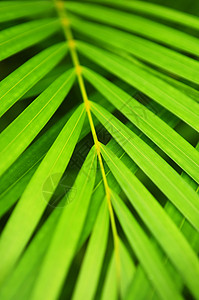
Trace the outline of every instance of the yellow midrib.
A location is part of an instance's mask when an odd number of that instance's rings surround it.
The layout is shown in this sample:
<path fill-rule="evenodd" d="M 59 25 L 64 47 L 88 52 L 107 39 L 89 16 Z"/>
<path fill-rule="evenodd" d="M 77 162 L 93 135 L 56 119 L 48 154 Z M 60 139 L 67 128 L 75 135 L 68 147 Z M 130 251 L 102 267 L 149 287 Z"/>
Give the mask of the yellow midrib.
<path fill-rule="evenodd" d="M 98 140 L 92 117 L 90 108 L 90 104 L 87 93 L 84 81 L 82 74 L 82 68 L 80 64 L 78 55 L 76 49 L 75 41 L 70 27 L 70 22 L 67 16 L 66 10 L 64 6 L 64 2 L 61 0 L 53 0 L 58 14 L 60 18 L 65 37 L 68 44 L 69 49 L 76 72 L 77 77 L 80 89 L 85 106 L 89 121 L 93 138 L 97 153 L 103 180 L 105 189 L 108 207 L 110 217 L 111 225 L 113 236 L 116 262 L 117 274 L 118 284 L 120 279 L 120 266 L 119 243 L 119 239 L 116 226 L 114 214 L 112 205 L 111 200 L 111 196 L 110 189 L 108 184 L 104 167 L 101 153 L 100 144 Z"/>

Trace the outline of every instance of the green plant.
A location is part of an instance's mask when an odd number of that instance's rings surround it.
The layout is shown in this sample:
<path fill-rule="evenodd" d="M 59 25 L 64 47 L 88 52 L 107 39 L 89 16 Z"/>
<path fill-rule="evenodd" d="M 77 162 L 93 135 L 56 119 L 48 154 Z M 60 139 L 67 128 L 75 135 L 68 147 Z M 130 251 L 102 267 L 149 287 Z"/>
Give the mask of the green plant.
<path fill-rule="evenodd" d="M 65 1 L 1 1 L 0 6 L 0 20 L 2 27 L 0 35 L 0 60 L 5 62 L 2 66 L 2 70 L 10 66 L 12 71 L 5 71 L 5 77 L 0 83 L 0 111 L 1 121 L 0 152 L 0 205 L 1 227 L 0 250 L 0 296 L 2 300 L 13 299 L 145 299 L 199 299 L 199 264 L 197 256 L 199 248 L 199 199 L 198 195 L 199 171 L 199 155 L 197 146 L 199 125 L 199 68 L 198 17 L 147 2 L 119 0 Z"/>

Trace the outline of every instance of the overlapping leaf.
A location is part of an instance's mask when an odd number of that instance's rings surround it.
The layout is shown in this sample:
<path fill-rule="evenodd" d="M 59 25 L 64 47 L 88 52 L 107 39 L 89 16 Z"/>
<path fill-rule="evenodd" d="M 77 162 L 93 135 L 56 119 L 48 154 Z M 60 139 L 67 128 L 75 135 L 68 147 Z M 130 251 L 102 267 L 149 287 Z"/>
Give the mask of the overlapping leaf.
<path fill-rule="evenodd" d="M 158 186 L 177 207 L 182 213 L 192 224 L 199 232 L 199 222 L 198 218 L 199 212 L 199 197 L 193 190 L 167 163 L 148 146 L 141 139 L 107 111 L 100 106 L 93 103 L 92 106 L 93 111 L 101 122 L 110 133 L 114 137 L 118 143 L 125 151 L 135 162 Z"/>
<path fill-rule="evenodd" d="M 0 83 L 0 101 L 1 105 L 0 112 L 0 117 L 18 100 L 35 84 L 60 62 L 61 60 L 67 52 L 67 48 L 65 44 L 66 43 L 62 43 L 51 47 L 43 51 L 37 55 L 21 66 L 3 80 Z"/>
<path fill-rule="evenodd" d="M 104 78 L 92 71 L 85 68 L 84 72 L 85 76 L 108 100 L 132 122 L 139 128 L 152 140 L 175 161 L 189 174 L 199 183 L 198 171 L 199 161 L 199 156 L 197 151 L 192 147 L 165 123 L 152 112 L 148 110 L 137 101 L 128 94 Z"/>
<path fill-rule="evenodd" d="M 93 4 L 68 2 L 66 7 L 71 11 L 98 21 L 103 22 L 107 24 L 115 26 L 122 29 L 144 36 L 148 38 L 156 41 L 176 48 L 193 54 L 199 56 L 199 47 L 197 38 L 183 32 L 151 20 L 137 15 L 127 13 L 122 11 Z"/>
<path fill-rule="evenodd" d="M 57 109 L 62 102 L 69 91 L 75 79 L 75 75 L 73 70 L 69 70 L 58 78 L 55 82 L 51 85 L 34 101 L 17 118 L 5 129 L 1 135 L 0 140 L 0 151 L 1 155 L 0 162 L 0 174 L 2 175 L 6 170 L 17 158 L 26 148 L 32 141 L 40 131 Z"/>
<path fill-rule="evenodd" d="M 174 22 L 183 26 L 191 27 L 191 28 L 199 30 L 199 22 L 198 17 L 181 11 L 175 10 L 169 7 L 164 6 L 153 3 L 142 1 L 129 1 L 123 0 L 125 1 L 115 0 L 100 0 L 102 1 L 95 0 L 91 0 L 99 3 L 115 5 L 113 6 L 123 8 L 130 10 L 141 13 L 143 13 L 149 16 L 154 16 L 158 18 L 164 19 L 168 21 Z"/>
<path fill-rule="evenodd" d="M 85 115 L 84 107 L 80 106 L 74 113 L 68 121 L 57 138 L 55 142 L 48 152 L 29 183 L 7 224 L 0 239 L 0 251 L 3 262 L 0 267 L 1 273 L 0 281 L 2 282 L 19 258 L 36 227 L 42 215 L 60 180 L 71 157 L 82 128 Z M 44 185 L 47 181 L 48 184 L 46 193 L 45 193 Z M 53 175 L 53 184 L 51 184 L 51 179 Z M 15 247 L 11 246 L 15 243 Z"/>
<path fill-rule="evenodd" d="M 170 72 L 193 82 L 199 85 L 199 62 L 196 61 L 188 57 L 147 40 L 128 33 L 123 32 L 109 27 L 93 23 L 80 20 L 76 18 L 72 18 L 72 24 L 75 29 L 80 32 L 89 36 L 96 40 L 111 46 L 124 50 L 145 61 L 166 70 Z"/>
<path fill-rule="evenodd" d="M 48 12 L 53 9 L 53 4 L 49 1 L 37 1 L 33 2 L 29 1 L 1 1 L 0 6 L 0 22 L 2 22 L 19 19 L 21 18 L 40 15 L 46 12 Z"/>
<path fill-rule="evenodd" d="M 44 297 L 48 297 L 48 299 L 55 299 L 59 294 L 66 274 L 74 256 L 74 254 L 81 232 L 82 226 L 85 220 L 95 180 L 96 164 L 96 153 L 95 148 L 92 148 L 88 155 L 76 180 L 72 192 L 73 194 L 70 205 L 66 206 L 57 225 L 50 247 L 48 249 L 43 265 L 42 269 L 37 279 L 37 282 L 31 299 L 36 299 Z M 48 284 L 46 284 L 48 280 Z"/>
<path fill-rule="evenodd" d="M 184 299 L 190 295 L 199 300 L 198 286 L 199 268 L 197 256 L 199 245 L 198 200 L 197 185 L 192 179 L 199 183 L 199 155 L 192 145 L 196 145 L 199 120 L 198 64 L 199 48 L 195 32 L 199 29 L 199 18 L 149 2 L 112 0 L 93 0 L 88 2 L 52 1 L 1 1 L 0 6 L 0 21 L 2 29 L 0 36 L 0 58 L 3 69 L 16 57 L 4 60 L 18 53 L 19 67 L 0 83 L 0 113 L 3 130 L 0 137 L 1 156 L 0 161 L 0 216 L 5 216 L 6 221 L 0 239 L 1 264 L 0 269 L 0 296 L 1 300 L 24 299 L 38 300 L 46 298 L 54 300 L 59 298 L 118 299 Z M 117 267 L 109 227 L 105 188 L 111 192 L 113 205 L 117 219 L 116 225 L 119 236 Z M 91 105 L 81 104 L 80 94 L 75 85 L 69 96 L 70 104 L 66 99 L 63 106 L 67 113 L 57 110 L 73 85 L 76 74 L 85 100 L 88 96 Z M 65 174 L 72 184 L 56 207 L 54 200 L 59 201 L 63 194 L 59 187 Z M 35 139 L 56 111 L 56 120 L 53 126 Z M 95 144 L 98 139 L 103 141 L 99 148 L 94 148 L 86 111 L 93 129 Z M 96 170 L 100 150 L 103 157 L 102 177 Z M 82 75 L 99 93 L 95 98 L 90 93 L 90 85 L 80 79 Z M 54 69 L 66 55 L 68 48 L 73 61 L 64 61 Z M 18 116 L 11 122 L 4 120 L 14 112 Z M 28 60 L 24 64 L 23 51 L 28 48 Z M 64 42 L 52 45 L 60 41 L 62 28 Z M 18 108 L 25 108 L 21 115 L 17 113 Z M 81 253 L 82 247 L 86 250 L 82 260 Z M 77 261 L 79 272 L 73 270 Z M 76 42 L 76 30 L 81 40 Z M 76 68 L 66 72 L 74 63 Z M 180 176 L 181 169 L 188 173 Z M 38 97 L 29 105 L 30 101 L 32 97 Z M 115 80 L 114 76 L 119 77 L 122 81 Z M 88 69 L 91 64 L 95 71 Z M 78 58 L 79 52 L 84 56 Z"/>
<path fill-rule="evenodd" d="M 0 36 L 0 61 L 5 59 L 16 53 L 33 45 L 40 42 L 53 34 L 59 30 L 60 26 L 59 21 L 55 19 L 45 19 L 43 20 L 39 20 L 33 21 L 18 25 L 12 27 L 1 31 Z"/>
<path fill-rule="evenodd" d="M 169 297 L 177 299 L 182 299 L 181 295 L 177 292 L 176 288 L 164 267 L 163 263 L 162 263 L 160 258 L 157 254 L 144 232 L 140 227 L 122 201 L 117 195 L 112 192 L 112 196 L 114 207 L 124 231 L 128 238 L 131 245 L 148 275 L 150 278 L 152 283 L 159 294 L 161 299 L 169 299 Z"/>
<path fill-rule="evenodd" d="M 107 204 L 105 199 L 99 211 L 93 231 L 89 243 L 86 253 L 76 285 L 73 296 L 73 300 L 77 300 L 84 296 L 87 299 L 93 299 L 95 294 L 102 266 L 107 244 L 108 236 L 108 230 L 109 220 L 108 209 Z M 97 256 L 97 261 L 96 259 Z M 86 282 L 85 280 L 86 277 Z"/>
<path fill-rule="evenodd" d="M 198 103 L 197 103 L 190 98 L 185 95 L 162 80 L 140 68 L 136 65 L 120 57 L 110 53 L 95 46 L 82 42 L 78 41 L 78 50 L 86 56 L 112 73 L 141 91 L 145 94 L 150 97 L 170 111 L 176 115 L 199 132 L 199 114 L 198 116 L 199 107 Z"/>
<path fill-rule="evenodd" d="M 153 197 L 129 170 L 116 156 L 112 151 L 101 145 L 102 152 L 108 165 L 119 183 L 131 202 L 153 234 L 164 249 L 168 256 L 179 271 L 192 292 L 198 298 L 197 280 L 192 279 L 198 277 L 199 269 L 199 264 L 196 256 L 184 238 L 179 232 L 176 227 L 158 203 Z"/>

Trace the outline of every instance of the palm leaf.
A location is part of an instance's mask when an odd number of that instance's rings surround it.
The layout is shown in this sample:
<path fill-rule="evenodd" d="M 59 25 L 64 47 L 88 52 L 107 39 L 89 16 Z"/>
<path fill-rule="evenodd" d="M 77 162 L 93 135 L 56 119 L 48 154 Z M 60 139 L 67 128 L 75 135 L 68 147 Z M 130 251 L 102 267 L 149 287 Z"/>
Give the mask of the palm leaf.
<path fill-rule="evenodd" d="M 199 7 L 196 1 L 192 1 L 195 15 L 189 13 L 184 0 L 170 4 L 170 0 L 161 2 L 164 6 L 147 1 L 96 0 L 76 1 L 1 1 L 0 6 L 0 63 L 1 67 L 0 96 L 0 216 L 1 220 L 0 253 L 1 257 L 0 276 L 0 298 L 4 300 L 21 299 L 105 299 L 138 300 L 153 299 L 199 299 L 198 287 L 199 269 L 198 255 L 199 247 L 199 207 L 198 203 L 199 163 L 198 145 L 199 115 L 199 64 L 198 60 L 199 52 L 198 39 L 199 19 L 196 15 Z"/>
<path fill-rule="evenodd" d="M 177 299 L 181 299 L 181 296 L 176 291 L 171 279 L 165 271 L 162 263 L 156 252 L 151 246 L 149 241 L 142 230 L 130 214 L 128 210 L 125 206 L 122 201 L 117 195 L 113 193 L 112 197 L 114 206 L 115 209 L 122 226 L 127 236 L 132 247 L 138 247 L 133 249 L 137 255 L 146 272 L 151 279 L 151 282 L 155 285 L 161 299 L 167 299 L 170 297 Z"/>
<path fill-rule="evenodd" d="M 141 216 L 141 218 L 144 214 L 144 220 L 146 224 L 167 253 L 167 254 L 179 270 L 192 291 L 197 297 L 198 290 L 197 287 L 197 279 L 194 283 L 193 278 L 193 274 L 187 274 L 193 271 L 195 274 L 196 278 L 198 277 L 197 273 L 199 272 L 199 264 L 195 255 L 183 237 L 175 227 L 171 221 L 163 211 L 156 201 L 154 201 L 152 196 L 141 184 L 137 179 L 113 153 L 113 152 L 107 149 L 103 145 L 103 154 L 105 158 L 108 165 L 121 186 L 129 198 L 132 204 Z M 193 268 L 188 269 L 190 266 L 190 256 L 192 256 L 192 260 Z M 159 234 L 160 227 L 162 234 L 164 230 L 164 235 Z M 172 235 L 168 232 L 172 230 Z M 169 240 L 173 238 L 173 241 Z M 183 264 L 181 260 L 181 259 L 183 259 Z"/>
<path fill-rule="evenodd" d="M 198 76 L 199 78 L 199 63 L 196 61 L 188 57 L 174 51 L 142 38 L 105 26 L 93 23 L 80 20 L 76 18 L 72 18 L 72 26 L 78 31 L 89 36 L 89 37 L 112 47 L 115 47 L 128 52 L 136 57 L 163 69 L 169 72 L 177 75 L 183 78 L 191 81 L 197 84 L 199 83 Z M 120 42 L 118 44 L 118 38 Z"/>
<path fill-rule="evenodd" d="M 199 22 L 197 16 L 192 15 L 181 11 L 178 11 L 169 7 L 158 5 L 154 3 L 150 3 L 143 1 L 131 1 L 133 2 L 128 1 L 124 1 L 104 0 L 100 0 L 105 4 L 110 4 L 115 6 L 116 7 L 121 7 L 126 8 L 133 11 L 143 13 L 149 15 L 169 21 L 174 22 L 181 25 L 193 28 L 198 30 L 199 28 Z M 96 0 L 96 2 L 100 2 L 98 1 Z"/>
<path fill-rule="evenodd" d="M 59 106 L 70 89 L 74 81 L 74 70 L 69 70 L 58 78 L 55 82 L 44 91 L 27 109 L 23 111 L 21 115 L 17 118 L 5 129 L 1 135 L 0 141 L 1 145 L 0 149 L 2 156 L 0 174 L 2 174 L 16 159 L 25 149 L 32 141 L 39 132 L 47 122 Z M 3 155 L 6 155 L 6 159 L 4 158 Z"/>
<path fill-rule="evenodd" d="M 59 29 L 59 22 L 55 19 L 51 19 L 47 20 L 39 20 L 28 22 L 24 24 L 15 26 L 4 30 L 0 33 L 0 52 L 1 50 L 0 60 L 4 60 L 10 56 L 39 42 L 48 37 L 54 33 Z"/>
<path fill-rule="evenodd" d="M 0 22 L 4 22 L 12 20 L 20 19 L 26 17 L 34 16 L 35 15 L 39 15 L 49 11 L 53 9 L 53 6 L 51 2 L 45 1 L 32 2 L 28 1 L 27 3 L 22 1 L 2 1 L 0 4 Z"/>
<path fill-rule="evenodd" d="M 5 172 L 1 178 L 0 191 L 0 212 L 1 216 L 3 215 L 15 204 L 22 194 L 27 184 L 39 165 L 63 127 L 73 112 L 72 110 L 62 118 L 53 126 L 43 135 L 24 152 L 9 169 Z"/>
<path fill-rule="evenodd" d="M 168 166 L 157 154 L 131 131 L 112 115 L 107 111 L 98 105 L 96 104 L 92 104 L 92 109 L 93 111 L 102 123 L 119 144 L 125 151 L 136 163 L 158 186 L 165 194 L 178 208 L 187 218 L 194 227 L 199 231 L 199 225 L 198 221 L 199 207 L 198 205 L 199 201 L 198 195 L 193 191 L 191 187 L 184 182 L 177 173 L 173 172 L 173 169 Z M 189 218 L 188 215 L 195 219 L 194 221 Z M 181 207 L 183 202 L 184 208 Z M 176 203 L 178 198 L 178 204 Z"/>
<path fill-rule="evenodd" d="M 74 251 L 77 246 L 78 239 L 81 232 L 82 223 L 83 223 L 86 216 L 86 212 L 88 208 L 90 198 L 95 180 L 96 164 L 96 151 L 92 148 L 75 182 L 73 189 L 75 189 L 70 191 L 70 193 L 75 193 L 75 195 L 71 197 L 72 204 L 68 206 L 66 206 L 58 223 L 55 232 L 51 245 L 48 250 L 48 252 L 41 271 L 40 276 L 36 284 L 35 291 L 33 291 L 33 298 L 37 299 L 39 294 L 39 297 L 41 297 L 41 293 L 47 293 L 43 285 L 46 285 L 46 274 L 50 274 L 53 276 L 48 276 L 48 280 L 51 282 L 49 292 L 48 299 L 54 299 L 59 292 L 65 275 L 73 257 Z M 57 265 L 57 259 L 49 259 L 49 257 L 53 257 L 58 255 L 60 262 L 61 263 Z M 67 230 L 67 235 L 63 238 L 64 231 Z M 75 229 L 75 231 L 71 231 L 71 227 Z M 70 243 L 70 248 L 68 247 L 68 243 Z M 60 269 L 60 264 L 63 267 Z M 54 280 L 54 274 L 55 276 L 56 280 Z M 79 188 L 81 185 L 81 189 Z"/>
<path fill-rule="evenodd" d="M 198 172 L 194 172 L 195 174 L 189 172 L 188 167 L 187 161 L 189 150 L 190 152 L 190 164 L 192 164 L 191 170 L 193 171 L 196 166 L 196 171 L 199 167 L 195 165 L 199 159 L 198 152 L 194 149 L 185 141 L 165 124 L 162 120 L 156 117 L 155 114 L 148 110 L 137 101 L 128 94 L 103 78 L 93 72 L 89 70 L 85 70 L 84 73 L 86 77 L 105 96 L 111 103 L 115 105 L 117 109 L 121 111 L 126 117 L 146 134 L 150 138 L 177 163 L 182 163 L 182 157 L 185 157 L 186 163 L 180 166 L 185 170 L 198 182 Z M 184 156 L 182 152 L 186 148 L 186 153 Z M 170 145 L 167 150 L 168 142 Z M 179 159 L 176 157 L 179 155 Z M 179 154 L 176 153 L 180 151 Z"/>
<path fill-rule="evenodd" d="M 83 123 L 85 115 L 84 109 L 80 106 L 65 125 L 55 142 L 47 154 L 29 183 L 21 198 L 21 199 L 17 206 L 4 231 L 0 241 L 0 252 L 4 262 L 1 266 L 1 280 L 3 280 L 13 267 L 31 236 L 34 230 L 46 207 L 48 202 L 60 180 L 69 161 L 79 136 Z M 44 184 L 48 179 L 50 185 L 45 194 L 45 200 L 42 194 Z M 53 185 L 51 185 L 51 178 L 54 173 L 56 176 L 53 180 Z M 16 242 L 16 247 L 12 249 L 11 245 Z M 27 214 L 27 209 L 29 210 L 29 214 Z M 21 219 L 23 219 L 23 224 L 21 223 Z M 7 251 L 8 247 L 11 251 Z M 24 232 L 24 226 L 26 229 Z"/>
<path fill-rule="evenodd" d="M 193 54 L 199 56 L 199 48 L 197 38 L 175 29 L 142 17 L 135 15 L 123 12 L 113 9 L 93 4 L 89 4 L 75 3 L 69 2 L 66 7 L 73 12 L 77 13 L 86 17 L 99 21 L 104 22 L 122 29 L 127 30 L 132 32 L 162 43 L 179 49 Z M 164 11 L 161 13 L 164 14 Z"/>
<path fill-rule="evenodd" d="M 65 43 L 61 43 L 61 44 L 53 46 L 43 51 L 31 59 L 12 73 L 3 80 L 0 84 L 1 91 L 0 96 L 1 106 L 0 117 L 19 99 L 35 84 L 53 68 L 57 64 L 58 64 L 65 54 L 66 54 L 67 50 Z"/>
<path fill-rule="evenodd" d="M 83 42 L 78 42 L 78 49 L 85 55 L 107 69 L 114 74 L 152 98 L 160 104 L 186 122 L 196 130 L 198 131 L 198 125 L 199 123 L 197 111 L 198 111 L 198 103 L 194 102 L 194 101 L 166 83 L 153 75 L 140 68 L 134 64 L 128 62 L 120 57 L 103 50 L 96 47 Z"/>
<path fill-rule="evenodd" d="M 106 202 L 103 202 L 98 214 L 96 221 L 89 243 L 86 253 L 76 285 L 73 297 L 74 300 L 83 297 L 87 299 L 93 299 L 96 290 L 103 261 L 106 249 L 108 238 L 108 227 L 109 223 L 108 212 Z M 97 256 L 97 261 L 95 260 Z M 84 281 L 86 277 L 86 282 Z"/>

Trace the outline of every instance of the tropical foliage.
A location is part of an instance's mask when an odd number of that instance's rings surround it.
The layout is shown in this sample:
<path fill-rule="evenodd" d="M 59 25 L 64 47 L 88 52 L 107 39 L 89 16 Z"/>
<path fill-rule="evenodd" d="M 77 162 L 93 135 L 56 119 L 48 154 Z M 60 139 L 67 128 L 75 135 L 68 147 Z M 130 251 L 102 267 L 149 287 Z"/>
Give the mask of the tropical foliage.
<path fill-rule="evenodd" d="M 164 300 L 199 299 L 199 198 L 198 194 L 199 174 L 198 132 L 199 128 L 199 18 L 194 14 L 183 12 L 185 0 L 174 8 L 168 8 L 166 0 L 161 5 L 149 2 L 127 0 L 41 1 L 0 1 L 0 57 L 1 63 L 0 102 L 0 208 L 1 226 L 0 249 L 0 300 L 20 299 L 43 300 L 68 299 L 137 300 L 160 299 Z M 197 1 L 193 1 L 193 13 L 197 10 Z"/>

